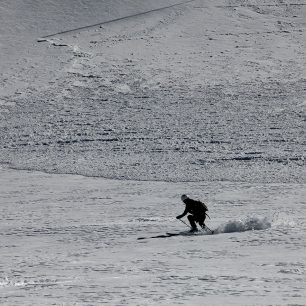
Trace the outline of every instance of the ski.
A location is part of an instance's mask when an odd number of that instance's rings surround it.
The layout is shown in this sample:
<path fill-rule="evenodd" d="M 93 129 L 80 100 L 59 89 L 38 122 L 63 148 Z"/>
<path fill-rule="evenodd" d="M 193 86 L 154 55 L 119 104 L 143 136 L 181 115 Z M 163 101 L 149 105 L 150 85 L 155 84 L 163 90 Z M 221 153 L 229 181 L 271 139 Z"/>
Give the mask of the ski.
<path fill-rule="evenodd" d="M 154 236 L 144 237 L 138 237 L 137 240 L 151 239 L 160 238 L 168 238 L 176 236 L 190 236 L 203 235 L 203 234 L 207 235 L 209 233 L 201 231 L 193 232 L 185 231 L 183 232 L 175 232 L 177 233 L 168 232 L 165 234 L 158 235 Z"/>
<path fill-rule="evenodd" d="M 142 237 L 138 237 L 137 240 L 151 239 L 158 238 L 168 238 L 174 236 L 181 235 L 178 233 L 165 233 L 167 234 L 155 235 L 157 236 Z"/>

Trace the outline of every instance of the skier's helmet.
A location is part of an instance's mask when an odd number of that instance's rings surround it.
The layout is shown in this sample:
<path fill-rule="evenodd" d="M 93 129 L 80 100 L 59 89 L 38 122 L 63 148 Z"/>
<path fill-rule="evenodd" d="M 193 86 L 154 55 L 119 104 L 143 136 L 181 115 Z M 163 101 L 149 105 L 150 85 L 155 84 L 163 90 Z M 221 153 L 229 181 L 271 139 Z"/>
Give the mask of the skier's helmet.
<path fill-rule="evenodd" d="M 188 199 L 190 198 L 185 194 L 184 193 L 181 197 L 181 199 L 183 202 Z"/>

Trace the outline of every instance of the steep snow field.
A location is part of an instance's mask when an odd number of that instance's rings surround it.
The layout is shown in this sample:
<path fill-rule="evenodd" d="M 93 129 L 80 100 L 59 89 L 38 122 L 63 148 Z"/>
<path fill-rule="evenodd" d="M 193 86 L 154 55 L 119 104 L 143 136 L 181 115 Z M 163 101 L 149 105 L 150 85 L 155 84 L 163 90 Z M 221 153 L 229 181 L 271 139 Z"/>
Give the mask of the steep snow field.
<path fill-rule="evenodd" d="M 17 91 L 17 94 L 36 92 L 36 90 L 54 83 L 59 76 L 59 71 L 67 62 L 71 56 L 58 48 L 54 48 L 47 46 L 42 46 L 37 44 L 38 38 L 44 36 L 105 21 L 139 13 L 158 8 L 162 6 L 167 6 L 179 2 L 172 0 L 156 0 L 152 1 L 146 0 L 93 0 L 89 1 L 79 0 L 55 0 L 41 1 L 29 0 L 25 1 L 9 0 L 2 0 L 0 6 L 0 25 L 1 29 L 0 36 L 0 44 L 1 48 L 0 59 L 1 70 L 0 73 L 1 95 L 9 95 Z"/>
<path fill-rule="evenodd" d="M 27 1 L 3 0 L 0 4 L 0 210 L 0 305 L 306 305 L 305 217 L 306 71 L 306 1 L 263 1 L 227 0 L 205 1 L 145 0 L 87 1 L 77 0 Z M 216 234 L 200 233 L 194 236 L 185 235 L 168 238 L 149 238 L 171 232 L 187 231 L 188 227 L 174 218 L 185 209 L 179 199 L 183 192 L 208 203 L 211 220 L 206 223 Z"/>
<path fill-rule="evenodd" d="M 75 31 L 53 36 L 49 34 L 76 27 L 77 19 L 59 26 L 57 18 L 47 34 L 44 26 L 38 39 L 48 34 L 47 41 L 39 43 L 37 69 L 33 68 L 23 74 L 17 64 L 18 76 L 10 76 L 8 80 L 16 78 L 20 82 L 30 74 L 32 82 L 24 91 L 19 88 L 18 94 L 3 97 L 1 145 L 3 149 L 0 160 L 19 168 L 34 169 L 57 173 L 70 173 L 126 179 L 186 181 L 223 180 L 254 182 L 305 182 L 305 93 L 306 89 L 305 60 L 305 22 L 306 6 L 301 2 L 290 5 L 276 2 L 259 5 L 245 1 L 194 1 L 187 4 L 109 23 L 79 33 Z M 88 22 L 88 17 L 80 20 L 80 27 Z M 37 61 L 37 56 L 26 55 L 33 61 Z M 91 23 L 97 24 L 97 13 Z"/>

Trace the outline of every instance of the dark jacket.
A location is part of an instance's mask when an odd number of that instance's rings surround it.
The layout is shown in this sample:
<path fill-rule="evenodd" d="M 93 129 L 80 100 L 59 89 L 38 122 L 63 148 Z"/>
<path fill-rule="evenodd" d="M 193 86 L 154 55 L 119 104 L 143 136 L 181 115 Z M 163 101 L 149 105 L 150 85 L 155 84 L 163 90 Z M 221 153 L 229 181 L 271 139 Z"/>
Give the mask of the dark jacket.
<path fill-rule="evenodd" d="M 181 218 L 188 214 L 189 213 L 193 215 L 198 218 L 205 218 L 206 212 L 207 211 L 208 211 L 207 207 L 204 203 L 189 198 L 184 201 L 184 202 L 186 205 L 184 212 L 176 218 Z"/>

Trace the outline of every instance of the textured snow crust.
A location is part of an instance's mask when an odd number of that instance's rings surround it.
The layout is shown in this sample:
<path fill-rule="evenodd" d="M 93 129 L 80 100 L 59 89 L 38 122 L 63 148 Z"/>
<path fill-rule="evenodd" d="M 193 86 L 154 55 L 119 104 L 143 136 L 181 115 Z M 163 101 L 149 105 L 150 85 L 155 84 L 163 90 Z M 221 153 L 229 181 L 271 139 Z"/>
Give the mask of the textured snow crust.
<path fill-rule="evenodd" d="M 253 182 L 305 182 L 305 94 L 306 90 L 305 59 L 305 22 L 306 9 L 303 1 L 285 5 L 281 2 L 219 1 L 194 1 L 187 4 L 94 27 L 90 29 L 49 36 L 45 42 L 35 43 L 39 57 L 27 55 L 24 60 L 38 61 L 33 69 L 15 76 L 17 84 L 33 72 L 31 83 L 24 91 L 19 87 L 17 94 L 4 96 L 1 105 L 1 150 L 0 160 L 18 168 L 42 170 L 55 173 L 69 173 L 125 179 L 181 181 L 223 180 Z M 98 2 L 93 2 L 92 9 L 81 17 L 86 10 L 77 11 L 73 20 L 73 12 L 61 23 L 57 18 L 50 26 L 49 32 L 46 25 L 38 32 L 31 32 L 37 38 L 59 32 L 87 25 L 92 11 L 96 13 Z M 111 5 L 114 20 L 123 14 L 118 1 Z M 136 13 L 142 10 L 129 5 L 129 1 L 125 4 Z M 143 10 L 151 10 L 153 5 L 143 4 Z M 99 14 L 94 13 L 92 23 L 97 23 Z M 58 7 L 58 2 L 49 2 L 55 4 L 43 13 Z M 101 22 L 111 19 L 101 15 Z M 47 25 L 53 20 L 50 16 Z M 43 60 L 46 56 L 46 67 Z"/>

